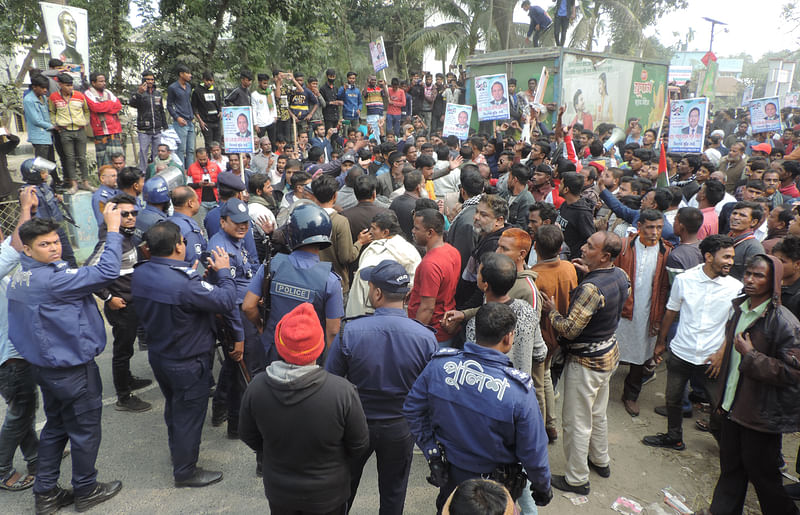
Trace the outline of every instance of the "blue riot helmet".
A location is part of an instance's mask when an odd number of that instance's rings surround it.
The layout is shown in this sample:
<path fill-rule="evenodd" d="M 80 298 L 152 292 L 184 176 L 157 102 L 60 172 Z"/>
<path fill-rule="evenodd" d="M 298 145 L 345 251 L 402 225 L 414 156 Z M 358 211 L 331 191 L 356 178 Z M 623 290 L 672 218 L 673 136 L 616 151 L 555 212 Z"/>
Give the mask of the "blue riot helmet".
<path fill-rule="evenodd" d="M 315 204 L 303 202 L 302 204 L 298 205 L 291 211 L 289 222 L 286 229 L 286 239 L 291 251 L 304 245 L 312 244 L 316 243 L 321 244 L 319 248 L 326 248 L 331 245 L 330 237 L 332 229 L 332 224 L 329 216 L 324 209 Z"/>
<path fill-rule="evenodd" d="M 45 181 L 42 176 L 42 172 L 47 172 L 48 174 L 57 168 L 55 163 L 41 157 L 37 157 L 35 158 L 27 159 L 20 165 L 20 172 L 25 183 L 32 185 L 38 185 Z"/>
<path fill-rule="evenodd" d="M 146 181 L 143 188 L 143 197 L 146 202 L 152 204 L 164 204 L 170 202 L 169 191 L 169 187 L 167 182 L 164 178 L 157 175 Z"/>

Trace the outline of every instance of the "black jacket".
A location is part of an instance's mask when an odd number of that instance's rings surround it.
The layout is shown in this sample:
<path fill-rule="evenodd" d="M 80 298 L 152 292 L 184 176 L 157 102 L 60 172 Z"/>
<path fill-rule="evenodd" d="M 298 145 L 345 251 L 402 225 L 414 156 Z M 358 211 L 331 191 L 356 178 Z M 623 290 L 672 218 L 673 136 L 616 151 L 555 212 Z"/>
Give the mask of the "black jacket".
<path fill-rule="evenodd" d="M 163 99 L 161 92 L 155 87 L 152 92 L 146 91 L 144 93 L 132 92 L 130 99 L 130 105 L 137 109 L 137 130 L 150 133 L 158 133 L 167 128 L 166 117 L 164 112 Z"/>
<path fill-rule="evenodd" d="M 323 119 L 330 121 L 338 121 L 339 117 L 339 106 L 330 103 L 337 100 L 338 88 L 326 82 L 319 86 L 320 93 L 327 105 L 322 110 Z"/>
<path fill-rule="evenodd" d="M 593 207 L 588 204 L 585 199 L 581 198 L 571 205 L 565 202 L 560 206 L 557 221 L 563 231 L 565 242 L 570 249 L 570 259 L 580 258 L 581 254 L 581 247 L 586 241 L 595 231 L 593 212 Z"/>
<path fill-rule="evenodd" d="M 253 379 L 243 396 L 240 413 L 239 432 L 241 439 L 254 450 L 263 452 L 263 478 L 266 496 L 271 503 L 301 511 L 327 513 L 344 504 L 350 497 L 350 461 L 361 457 L 369 445 L 369 434 L 365 416 L 355 387 L 345 379 L 316 368 L 298 378 L 289 380 L 278 379 L 272 372 L 275 363 Z"/>
<path fill-rule="evenodd" d="M 211 126 L 216 127 L 220 124 L 221 120 L 220 116 L 222 105 L 221 95 L 219 89 L 215 87 L 213 90 L 208 90 L 203 83 L 193 89 L 191 99 L 191 104 L 194 112 L 200 116 L 204 123 Z"/>

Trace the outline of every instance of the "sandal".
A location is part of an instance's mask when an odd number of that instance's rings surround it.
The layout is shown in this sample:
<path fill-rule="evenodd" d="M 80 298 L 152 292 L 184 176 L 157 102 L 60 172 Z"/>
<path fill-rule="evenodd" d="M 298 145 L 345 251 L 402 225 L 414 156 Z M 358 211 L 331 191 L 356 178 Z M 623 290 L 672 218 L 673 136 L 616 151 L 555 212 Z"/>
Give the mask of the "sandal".
<path fill-rule="evenodd" d="M 698 430 L 705 432 L 709 432 L 709 423 L 703 420 L 699 419 L 695 421 L 695 425 Z"/>
<path fill-rule="evenodd" d="M 5 477 L 0 478 L 0 489 L 11 491 L 19 491 L 24 490 L 33 486 L 35 480 L 35 476 L 30 474 L 24 476 L 12 468 Z"/>

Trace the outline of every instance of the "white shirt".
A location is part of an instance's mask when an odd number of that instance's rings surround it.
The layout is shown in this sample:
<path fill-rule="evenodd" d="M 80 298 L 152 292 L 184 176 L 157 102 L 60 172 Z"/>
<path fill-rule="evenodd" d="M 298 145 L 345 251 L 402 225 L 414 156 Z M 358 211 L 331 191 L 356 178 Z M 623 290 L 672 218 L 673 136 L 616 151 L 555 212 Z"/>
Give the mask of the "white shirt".
<path fill-rule="evenodd" d="M 277 108 L 272 91 L 265 95 L 256 90 L 251 92 L 251 105 L 253 112 L 253 124 L 259 127 L 265 127 L 274 123 L 277 117 Z"/>
<path fill-rule="evenodd" d="M 742 283 L 731 276 L 719 277 L 711 279 L 703 271 L 704 264 L 700 264 L 675 277 L 666 309 L 680 312 L 676 335 L 670 344 L 670 348 L 673 354 L 683 360 L 696 365 L 703 365 L 712 353 L 717 351 L 725 340 L 725 325 L 732 311 L 731 301 L 738 295 L 742 288 Z"/>

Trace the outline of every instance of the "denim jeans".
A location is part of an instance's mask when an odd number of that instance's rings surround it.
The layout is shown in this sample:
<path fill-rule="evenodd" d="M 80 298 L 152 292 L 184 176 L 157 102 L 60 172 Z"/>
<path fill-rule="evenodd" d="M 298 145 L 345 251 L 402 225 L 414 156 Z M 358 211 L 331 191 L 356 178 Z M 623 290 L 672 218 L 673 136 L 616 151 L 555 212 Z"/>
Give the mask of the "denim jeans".
<path fill-rule="evenodd" d="M 386 133 L 388 134 L 392 132 L 399 137 L 402 129 L 401 124 L 401 115 L 387 115 L 386 124 Z"/>
<path fill-rule="evenodd" d="M 138 132 L 139 150 L 139 168 L 143 173 L 146 169 L 149 162 L 154 160 L 154 159 L 157 154 L 157 148 L 161 141 L 161 133 L 151 134 L 143 132 Z"/>
<path fill-rule="evenodd" d="M 38 396 L 30 364 L 22 360 L 9 360 L 0 367 L 0 393 L 8 405 L 4 422 L 0 432 L 0 476 L 5 475 L 13 466 L 13 459 L 18 446 L 28 465 L 28 473 L 35 473 L 38 457 L 38 447 L 39 443 L 35 429 L 35 418 Z"/>
<path fill-rule="evenodd" d="M 179 145 L 176 153 L 183 162 L 186 170 L 194 162 L 195 142 L 195 136 L 194 125 L 190 121 L 183 127 L 176 122 L 173 123 L 172 127 L 178 135 L 179 139 Z"/>

